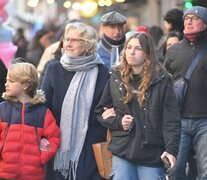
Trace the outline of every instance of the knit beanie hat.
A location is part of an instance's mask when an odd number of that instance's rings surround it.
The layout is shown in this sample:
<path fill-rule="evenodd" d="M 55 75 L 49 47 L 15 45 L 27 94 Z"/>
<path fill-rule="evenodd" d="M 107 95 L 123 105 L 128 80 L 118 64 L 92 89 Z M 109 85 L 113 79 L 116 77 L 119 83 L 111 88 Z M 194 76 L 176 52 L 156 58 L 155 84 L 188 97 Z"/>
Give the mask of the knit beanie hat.
<path fill-rule="evenodd" d="M 199 6 L 195 6 L 190 9 L 188 9 L 184 12 L 184 16 L 182 17 L 184 17 L 188 14 L 193 14 L 197 16 L 202 19 L 205 24 L 207 24 L 207 9 L 205 7 Z"/>

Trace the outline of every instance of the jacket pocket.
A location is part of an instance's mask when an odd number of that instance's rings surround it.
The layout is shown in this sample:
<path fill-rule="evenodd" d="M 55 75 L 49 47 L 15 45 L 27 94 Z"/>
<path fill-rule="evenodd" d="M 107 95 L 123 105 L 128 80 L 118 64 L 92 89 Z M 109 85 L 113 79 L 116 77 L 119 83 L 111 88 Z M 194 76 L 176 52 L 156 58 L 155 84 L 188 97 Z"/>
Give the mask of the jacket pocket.
<path fill-rule="evenodd" d="M 143 146 L 150 145 L 160 146 L 164 146 L 164 140 L 160 129 L 149 128 L 146 126 L 144 126 L 143 131 L 143 137 L 142 144 Z"/>

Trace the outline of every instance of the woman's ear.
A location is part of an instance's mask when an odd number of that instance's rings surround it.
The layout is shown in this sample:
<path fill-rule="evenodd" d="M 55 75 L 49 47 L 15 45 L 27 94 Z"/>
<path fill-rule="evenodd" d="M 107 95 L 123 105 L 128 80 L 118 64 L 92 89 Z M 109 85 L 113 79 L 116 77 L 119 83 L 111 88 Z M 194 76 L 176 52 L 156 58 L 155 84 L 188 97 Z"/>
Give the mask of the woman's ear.
<path fill-rule="evenodd" d="M 86 48 L 86 53 L 90 53 L 89 52 L 92 48 L 93 47 L 93 43 L 88 43 L 87 41 Z"/>

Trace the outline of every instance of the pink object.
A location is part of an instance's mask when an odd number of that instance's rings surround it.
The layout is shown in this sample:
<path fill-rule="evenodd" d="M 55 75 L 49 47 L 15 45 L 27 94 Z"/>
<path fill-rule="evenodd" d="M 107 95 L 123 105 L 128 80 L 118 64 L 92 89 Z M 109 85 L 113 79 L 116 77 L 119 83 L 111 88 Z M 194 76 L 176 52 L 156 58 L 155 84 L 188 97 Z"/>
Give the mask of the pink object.
<path fill-rule="evenodd" d="M 17 50 L 17 47 L 10 42 L 6 43 L 0 43 L 0 60 L 1 58 L 8 70 L 9 65 L 10 67 L 11 61 L 14 57 Z"/>
<path fill-rule="evenodd" d="M 7 11 L 2 8 L 0 8 L 0 21 L 4 21 L 2 22 L 6 21 L 6 20 L 8 17 L 8 13 L 6 12 Z"/>
<path fill-rule="evenodd" d="M 136 31 L 141 32 L 148 32 L 148 28 L 145 26 L 138 26 L 136 29 Z"/>
<path fill-rule="evenodd" d="M 0 8 L 5 6 L 8 2 L 8 0 L 0 0 Z"/>

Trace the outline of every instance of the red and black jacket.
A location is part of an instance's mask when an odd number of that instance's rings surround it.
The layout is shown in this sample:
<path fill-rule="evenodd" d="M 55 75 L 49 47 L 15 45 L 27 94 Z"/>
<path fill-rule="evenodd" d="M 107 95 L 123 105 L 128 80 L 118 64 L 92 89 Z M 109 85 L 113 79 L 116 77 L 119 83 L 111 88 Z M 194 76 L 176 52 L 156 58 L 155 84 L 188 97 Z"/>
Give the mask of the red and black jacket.
<path fill-rule="evenodd" d="M 38 101 L 35 103 L 29 103 L 23 104 L 19 102 L 11 102 L 7 101 L 0 104 L 0 150 L 1 154 L 0 159 L 0 178 L 14 180 L 43 180 L 45 176 L 44 164 L 52 158 L 55 154 L 59 146 L 60 142 L 60 131 L 52 114 L 50 110 L 42 104 L 38 103 Z M 40 151 L 40 140 L 45 137 L 49 142 L 51 146 L 51 150 L 45 151 Z"/>

